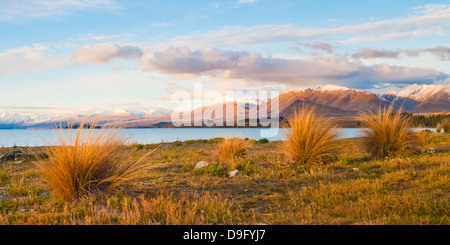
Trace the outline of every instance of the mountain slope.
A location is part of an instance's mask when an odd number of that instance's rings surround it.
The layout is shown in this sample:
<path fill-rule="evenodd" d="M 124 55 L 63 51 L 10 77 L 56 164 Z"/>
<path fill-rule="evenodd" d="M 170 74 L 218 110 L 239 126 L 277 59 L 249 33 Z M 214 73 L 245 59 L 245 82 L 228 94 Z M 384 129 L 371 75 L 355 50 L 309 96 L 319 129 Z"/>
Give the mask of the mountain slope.
<path fill-rule="evenodd" d="M 315 106 L 319 112 L 330 117 L 352 117 L 357 115 L 359 111 L 370 111 L 374 112 L 393 103 L 396 110 L 402 106 L 403 111 L 423 113 L 450 111 L 450 85 L 420 85 L 414 84 L 401 88 L 393 86 L 388 88 L 365 91 L 333 85 L 318 86 L 309 88 L 296 88 L 279 95 L 279 116 L 284 118 L 290 116 L 293 110 L 300 108 L 305 104 Z M 104 110 L 97 108 L 88 108 L 70 113 L 60 114 L 42 114 L 24 115 L 8 112 L 0 112 L 0 128 L 21 128 L 25 127 L 36 128 L 46 128 L 58 126 L 66 126 L 68 122 L 75 124 L 79 123 L 87 116 L 87 123 L 96 122 L 101 125 L 106 124 L 117 124 L 121 127 L 142 127 L 169 126 L 171 122 L 171 110 L 160 108 L 137 109 L 123 108 Z M 226 121 L 226 107 L 234 105 L 235 121 L 243 118 L 250 119 L 256 118 L 258 114 L 267 110 L 269 116 L 271 116 L 270 108 L 272 101 L 262 102 L 258 105 L 258 98 L 238 98 L 231 100 L 231 98 L 219 97 L 210 103 L 191 111 L 192 124 L 203 115 L 211 115 L 208 122 Z"/>
<path fill-rule="evenodd" d="M 450 110 L 450 85 L 420 85 L 414 84 L 397 91 L 393 91 L 382 95 L 383 97 L 391 103 L 394 103 L 398 105 L 403 105 L 403 109 L 406 111 L 417 112 L 417 113 L 434 112 L 446 111 Z"/>

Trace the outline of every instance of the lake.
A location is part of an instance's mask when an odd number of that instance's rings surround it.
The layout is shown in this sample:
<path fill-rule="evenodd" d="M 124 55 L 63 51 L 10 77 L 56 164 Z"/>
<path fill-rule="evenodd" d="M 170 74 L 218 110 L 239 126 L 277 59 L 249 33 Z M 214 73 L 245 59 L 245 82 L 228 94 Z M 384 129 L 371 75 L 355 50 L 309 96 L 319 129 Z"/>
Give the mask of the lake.
<path fill-rule="evenodd" d="M 187 140 L 208 139 L 219 137 L 223 137 L 238 136 L 242 138 L 257 139 L 266 138 L 272 141 L 275 140 L 279 140 L 281 136 L 281 130 L 287 130 L 285 129 L 280 129 L 280 133 L 274 137 L 261 137 L 261 130 L 266 130 L 268 129 L 254 128 L 170 128 L 146 128 L 144 129 L 120 129 L 120 131 L 129 137 L 128 143 L 136 143 L 145 144 L 167 142 L 173 142 L 179 140 L 183 141 Z M 55 138 L 55 129 L 2 129 L 0 132 L 0 147 L 23 146 L 43 146 L 45 141 L 52 144 Z M 338 132 L 338 138 L 351 138 L 361 136 L 361 129 L 357 128 L 340 128 Z M 63 130 L 63 132 L 68 132 L 68 130 Z M 430 129 L 428 130 L 437 131 L 434 129 Z M 413 129 L 416 130 L 423 130 L 421 129 Z"/>

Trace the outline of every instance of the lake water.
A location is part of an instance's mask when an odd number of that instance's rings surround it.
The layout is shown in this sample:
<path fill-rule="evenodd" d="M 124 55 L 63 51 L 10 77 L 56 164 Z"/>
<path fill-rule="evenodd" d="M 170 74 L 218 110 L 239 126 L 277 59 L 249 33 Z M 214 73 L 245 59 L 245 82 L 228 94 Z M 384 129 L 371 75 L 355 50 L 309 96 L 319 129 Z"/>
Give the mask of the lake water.
<path fill-rule="evenodd" d="M 238 136 L 242 138 L 257 139 L 266 138 L 272 141 L 275 140 L 279 140 L 281 136 L 281 131 L 287 129 L 280 129 L 280 133 L 274 137 L 261 137 L 261 130 L 266 130 L 268 129 L 254 128 L 242 128 L 238 129 L 234 128 L 147 128 L 145 129 L 120 129 L 120 131 L 129 137 L 128 143 L 136 143 L 145 144 L 167 142 L 173 142 L 179 140 L 183 141 L 187 140 L 208 139 L 219 137 L 223 137 Z M 10 147 L 15 145 L 20 146 L 43 146 L 45 141 L 52 144 L 55 138 L 55 129 L 2 129 L 0 132 L 0 147 Z M 351 138 L 361 136 L 361 129 L 355 128 L 341 128 L 338 132 L 338 138 Z M 63 132 L 67 132 L 69 130 L 63 130 Z M 429 130 L 436 131 L 435 129 L 431 129 Z M 423 130 L 421 129 L 413 129 L 416 130 Z"/>

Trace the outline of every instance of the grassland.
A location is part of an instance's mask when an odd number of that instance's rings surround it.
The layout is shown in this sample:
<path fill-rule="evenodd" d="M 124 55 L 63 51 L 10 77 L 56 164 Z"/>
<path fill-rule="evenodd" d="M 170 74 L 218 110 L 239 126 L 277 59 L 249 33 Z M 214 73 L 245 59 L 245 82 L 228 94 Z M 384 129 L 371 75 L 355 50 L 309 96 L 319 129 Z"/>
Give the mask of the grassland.
<path fill-rule="evenodd" d="M 337 140 L 339 152 L 337 158 L 326 164 L 297 165 L 290 163 L 286 156 L 276 147 L 278 142 L 261 143 L 255 142 L 244 156 L 230 160 L 221 160 L 217 147 L 221 139 L 179 142 L 156 145 L 134 145 L 122 146 L 118 151 L 132 159 L 138 159 L 156 148 L 153 153 L 145 157 L 146 163 L 154 166 L 147 177 L 133 184 L 130 193 L 105 196 L 98 199 L 86 199 L 75 202 L 65 202 L 51 193 L 49 187 L 33 162 L 29 158 L 0 164 L 0 224 L 209 224 L 257 224 L 262 223 L 274 225 L 295 224 L 396 224 L 450 224 L 450 152 L 429 150 L 419 154 L 411 154 L 374 160 L 370 160 L 361 143 L 361 138 Z M 424 148 L 432 148 L 450 146 L 450 134 L 432 133 L 426 140 Z M 193 169 L 198 161 L 206 161 L 213 164 L 202 169 Z M 17 148 L 25 152 L 42 152 L 42 148 Z M 229 177 L 228 172 L 235 169 L 241 171 L 239 176 Z M 3 148 L 0 153 L 4 153 L 13 149 Z"/>

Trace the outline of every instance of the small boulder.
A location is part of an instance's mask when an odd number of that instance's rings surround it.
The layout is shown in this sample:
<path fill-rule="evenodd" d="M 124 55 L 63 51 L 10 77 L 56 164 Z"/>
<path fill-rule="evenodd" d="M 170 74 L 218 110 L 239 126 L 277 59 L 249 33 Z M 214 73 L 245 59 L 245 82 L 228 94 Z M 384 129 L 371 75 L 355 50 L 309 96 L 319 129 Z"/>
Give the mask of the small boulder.
<path fill-rule="evenodd" d="M 195 169 L 200 169 L 205 167 L 211 164 L 205 161 L 200 161 L 196 164 Z"/>
<path fill-rule="evenodd" d="M 234 170 L 230 172 L 229 171 L 229 175 L 230 177 L 239 176 L 240 174 L 239 170 Z"/>

